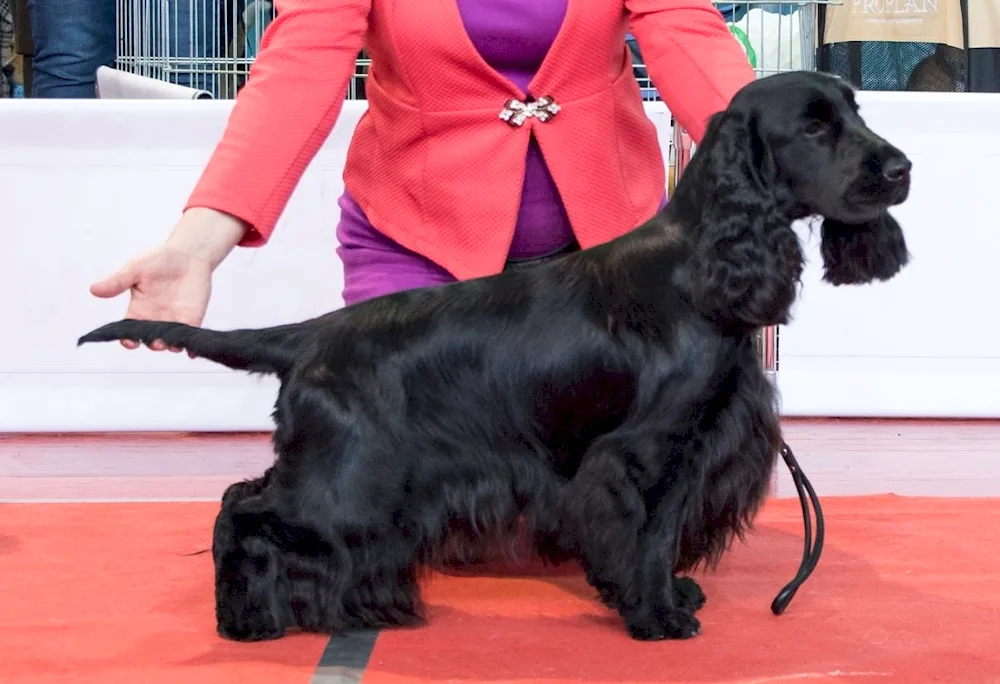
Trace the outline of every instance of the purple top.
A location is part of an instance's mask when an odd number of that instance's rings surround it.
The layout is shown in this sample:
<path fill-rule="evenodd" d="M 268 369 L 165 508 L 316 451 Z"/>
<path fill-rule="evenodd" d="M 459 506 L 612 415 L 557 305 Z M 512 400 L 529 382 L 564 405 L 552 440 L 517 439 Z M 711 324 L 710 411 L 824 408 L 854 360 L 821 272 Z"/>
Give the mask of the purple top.
<path fill-rule="evenodd" d="M 526 92 L 532 78 L 544 59 L 562 24 L 566 10 L 566 0 L 456 0 L 469 38 L 486 62 Z M 522 196 L 509 258 L 513 260 L 544 256 L 571 244 L 575 239 L 563 204 L 537 144 L 532 137 L 528 150 Z M 346 192 L 340 203 L 344 212 L 339 230 L 342 243 L 345 238 L 372 238 L 375 231 L 352 198 Z M 541 96 L 536 93 L 527 93 L 533 97 Z"/>

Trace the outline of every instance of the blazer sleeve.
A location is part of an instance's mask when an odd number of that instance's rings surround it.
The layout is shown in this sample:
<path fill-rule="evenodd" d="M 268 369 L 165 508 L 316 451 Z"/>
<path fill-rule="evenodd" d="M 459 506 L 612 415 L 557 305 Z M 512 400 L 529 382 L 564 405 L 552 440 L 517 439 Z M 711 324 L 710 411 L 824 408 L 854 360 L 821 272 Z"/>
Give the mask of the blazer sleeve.
<path fill-rule="evenodd" d="M 371 0 L 276 0 L 277 15 L 262 36 L 261 48 L 247 81 L 236 100 L 224 132 L 185 207 L 209 207 L 238 217 L 251 226 L 239 245 L 253 247 L 265 244 L 301 177 L 331 131 L 341 111 L 351 77 L 368 29 Z"/>
<path fill-rule="evenodd" d="M 709 0 L 624 0 L 630 19 L 631 30 L 637 41 L 650 77 L 671 113 L 697 144 L 702 139 L 709 117 L 726 108 L 737 91 L 756 77 L 742 48 L 730 33 L 721 15 Z"/>

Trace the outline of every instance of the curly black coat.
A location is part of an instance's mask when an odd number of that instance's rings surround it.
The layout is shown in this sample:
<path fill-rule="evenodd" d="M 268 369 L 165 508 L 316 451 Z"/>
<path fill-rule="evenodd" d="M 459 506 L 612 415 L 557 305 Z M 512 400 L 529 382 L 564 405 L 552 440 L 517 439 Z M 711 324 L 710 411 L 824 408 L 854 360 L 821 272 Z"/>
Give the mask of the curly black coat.
<path fill-rule="evenodd" d="M 886 211 L 908 195 L 910 161 L 862 122 L 849 84 L 827 75 L 799 72 L 764 78 L 746 86 L 712 122 L 666 209 L 623 238 L 532 268 L 450 285 L 404 292 L 348 307 L 307 322 L 261 330 L 218 332 L 171 323 L 120 321 L 81 337 L 82 341 L 159 340 L 232 368 L 277 375 L 282 383 L 274 411 L 276 462 L 263 478 L 230 486 L 224 497 L 214 537 L 218 630 L 229 639 L 254 640 L 281 637 L 289 627 L 321 631 L 413 624 L 422 618 L 417 569 L 475 541 L 513 534 L 520 518 L 526 520 L 538 550 L 545 558 L 578 558 L 591 584 L 637 639 L 688 638 L 700 632 L 695 612 L 705 599 L 696 582 L 676 574 L 717 561 L 733 537 L 743 534 L 766 495 L 782 437 L 774 389 L 763 372 L 753 341 L 761 327 L 787 323 L 803 267 L 803 251 L 791 224 L 796 219 L 821 215 L 825 279 L 834 285 L 890 279 L 909 259 L 900 226 Z"/>

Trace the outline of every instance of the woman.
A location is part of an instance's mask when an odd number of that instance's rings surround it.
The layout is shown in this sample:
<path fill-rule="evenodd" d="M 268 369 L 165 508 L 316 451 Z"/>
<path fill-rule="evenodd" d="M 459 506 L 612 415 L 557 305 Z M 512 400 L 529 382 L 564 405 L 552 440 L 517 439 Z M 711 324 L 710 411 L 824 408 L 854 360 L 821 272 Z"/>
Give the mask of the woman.
<path fill-rule="evenodd" d="M 737 90 L 755 77 L 746 57 L 709 0 L 288 0 L 277 3 L 278 16 L 267 30 L 249 81 L 237 100 L 225 133 L 166 244 L 138 257 L 90 289 L 99 298 L 132 291 L 127 317 L 201 323 L 209 301 L 212 272 L 235 247 L 264 245 L 303 172 L 335 124 L 359 50 L 365 46 L 373 60 L 366 87 L 369 107 L 354 134 L 344 173 L 345 187 L 338 230 L 347 304 L 396 291 L 481 276 L 616 238 L 652 216 L 664 202 L 665 173 L 655 129 L 646 117 L 623 39 L 629 29 L 638 41 L 651 76 L 668 107 L 697 143 L 711 114 L 724 109 Z"/>

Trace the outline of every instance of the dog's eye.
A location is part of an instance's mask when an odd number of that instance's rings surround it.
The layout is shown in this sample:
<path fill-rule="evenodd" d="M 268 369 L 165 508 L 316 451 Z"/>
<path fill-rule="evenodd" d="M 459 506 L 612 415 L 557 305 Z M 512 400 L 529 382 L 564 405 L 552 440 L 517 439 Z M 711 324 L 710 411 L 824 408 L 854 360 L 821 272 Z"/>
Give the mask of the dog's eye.
<path fill-rule="evenodd" d="M 822 122 L 814 120 L 805 127 L 804 131 L 807 136 L 815 136 L 820 134 L 825 131 L 825 126 Z"/>

